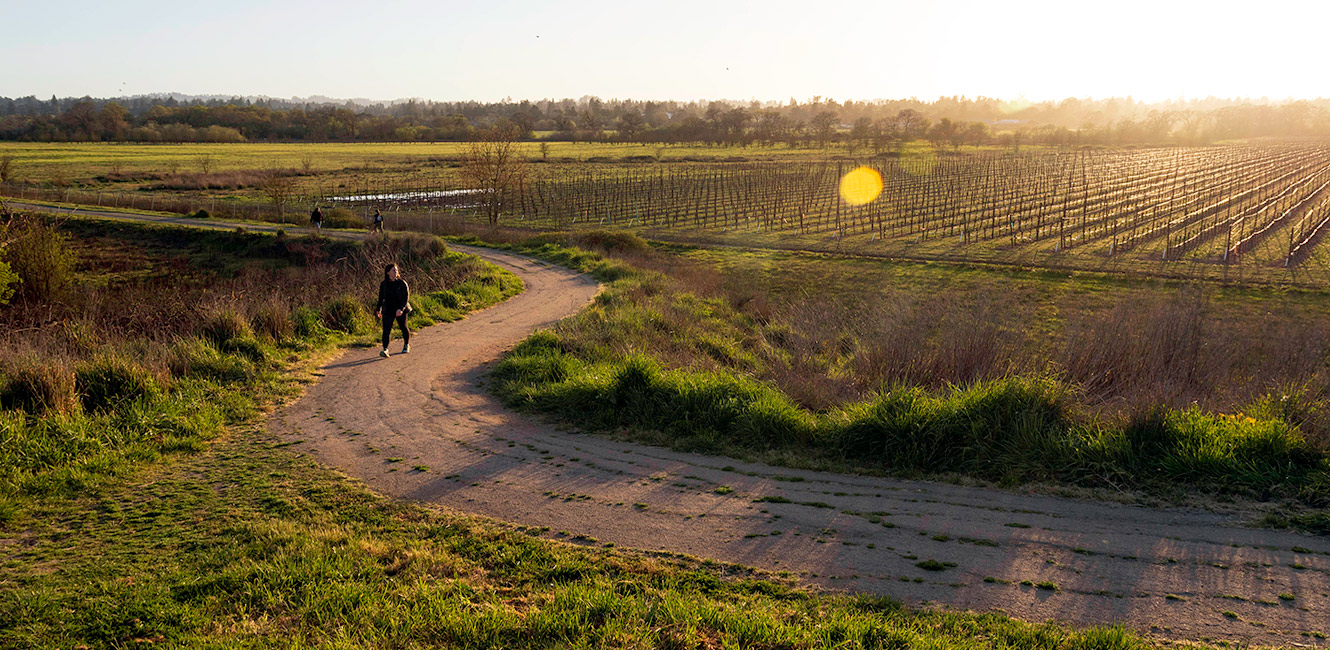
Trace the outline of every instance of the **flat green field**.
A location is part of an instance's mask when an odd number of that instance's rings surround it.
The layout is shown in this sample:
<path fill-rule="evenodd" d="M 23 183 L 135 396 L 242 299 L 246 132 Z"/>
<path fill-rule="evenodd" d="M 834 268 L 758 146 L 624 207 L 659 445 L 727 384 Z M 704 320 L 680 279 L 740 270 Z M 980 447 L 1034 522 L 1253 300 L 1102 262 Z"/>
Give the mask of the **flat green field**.
<path fill-rule="evenodd" d="M 216 144 L 64 143 L 0 142 L 0 158 L 12 155 L 16 181 L 49 182 L 56 180 L 81 183 L 94 182 L 97 177 L 113 173 L 132 174 L 201 171 L 202 159 L 207 158 L 212 172 L 274 168 L 303 168 L 307 160 L 313 173 L 339 172 L 352 167 L 366 171 L 414 166 L 432 161 L 457 161 L 469 150 L 469 142 L 426 143 L 266 143 Z M 580 162 L 599 158 L 615 160 L 647 156 L 665 161 L 684 159 L 723 161 L 739 158 L 750 160 L 815 159 L 828 155 L 828 150 L 820 148 L 790 148 L 786 146 L 713 147 L 690 144 L 634 144 L 566 142 L 548 142 L 544 153 L 539 142 L 524 142 L 518 146 L 525 157 L 553 162 Z"/>

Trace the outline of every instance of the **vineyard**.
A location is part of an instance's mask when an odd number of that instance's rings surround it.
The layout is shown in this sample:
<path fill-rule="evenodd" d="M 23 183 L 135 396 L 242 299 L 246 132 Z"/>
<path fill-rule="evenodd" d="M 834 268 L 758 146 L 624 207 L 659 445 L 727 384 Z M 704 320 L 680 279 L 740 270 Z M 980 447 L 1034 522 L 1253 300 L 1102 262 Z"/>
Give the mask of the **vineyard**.
<path fill-rule="evenodd" d="M 500 224 L 535 229 L 620 228 L 667 240 L 829 251 L 908 258 L 962 260 L 1058 268 L 1128 271 L 1187 277 L 1211 277 L 1320 286 L 1330 282 L 1330 258 L 1321 247 L 1330 214 L 1330 142 L 1310 140 L 1183 148 L 1103 149 L 952 150 L 912 147 L 886 155 L 814 159 L 808 155 L 749 158 L 630 156 L 526 163 L 525 181 L 508 193 Z M 256 193 L 227 201 L 161 192 L 112 198 L 109 192 L 80 192 L 76 200 L 183 212 L 202 207 L 216 215 L 297 222 L 313 203 L 341 205 L 363 215 L 381 208 L 389 215 L 389 227 L 438 229 L 439 224 L 482 219 L 479 193 L 463 184 L 458 158 L 373 173 L 363 169 L 349 176 L 332 171 L 303 174 L 290 199 L 277 210 Z M 849 171 L 864 167 L 880 175 L 882 190 L 876 198 L 857 206 L 839 194 L 840 181 Z M 6 194 L 50 199 L 36 188 Z"/>
<path fill-rule="evenodd" d="M 733 163 L 622 166 L 603 170 L 584 166 L 542 169 L 516 194 L 506 223 L 536 228 L 608 227 L 634 229 L 657 237 L 702 239 L 872 253 L 986 260 L 1059 260 L 1072 266 L 1183 262 L 1224 268 L 1263 267 L 1294 268 L 1319 265 L 1315 251 L 1330 218 L 1330 143 L 1314 142 L 1196 148 L 934 155 L 852 161 Z M 393 187 L 390 202 L 401 211 L 468 212 L 465 194 L 437 195 L 434 187 Z M 877 199 L 855 207 L 838 194 L 838 179 L 862 166 L 881 174 L 883 189 Z"/>

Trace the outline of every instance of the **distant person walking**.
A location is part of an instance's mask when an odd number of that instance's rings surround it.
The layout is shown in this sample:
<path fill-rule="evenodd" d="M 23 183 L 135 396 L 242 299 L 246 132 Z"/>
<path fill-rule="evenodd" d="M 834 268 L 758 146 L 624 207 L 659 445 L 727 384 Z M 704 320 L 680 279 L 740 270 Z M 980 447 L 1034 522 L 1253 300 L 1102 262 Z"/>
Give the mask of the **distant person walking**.
<path fill-rule="evenodd" d="M 371 232 L 376 232 L 383 233 L 384 231 L 383 225 L 384 219 L 380 211 L 376 208 L 372 221 Z"/>
<path fill-rule="evenodd" d="M 321 230 L 323 222 L 323 214 L 320 208 L 316 205 L 310 216 L 312 226 L 318 231 Z"/>
<path fill-rule="evenodd" d="M 382 349 L 379 356 L 384 357 L 390 356 L 388 349 L 394 319 L 402 331 L 403 347 L 400 353 L 409 353 L 410 349 L 409 343 L 410 331 L 407 325 L 407 316 L 412 310 L 409 301 L 409 288 L 405 280 L 401 279 L 399 270 L 396 264 L 388 264 L 385 268 L 385 276 L 380 285 L 375 315 L 382 320 Z"/>

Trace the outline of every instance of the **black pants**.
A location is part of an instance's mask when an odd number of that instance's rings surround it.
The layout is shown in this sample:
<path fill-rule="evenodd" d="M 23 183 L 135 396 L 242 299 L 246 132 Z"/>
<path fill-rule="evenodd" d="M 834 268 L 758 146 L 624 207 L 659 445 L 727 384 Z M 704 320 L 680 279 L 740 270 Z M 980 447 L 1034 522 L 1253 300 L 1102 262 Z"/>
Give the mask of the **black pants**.
<path fill-rule="evenodd" d="M 382 340 L 383 348 L 387 348 L 389 344 L 394 320 L 401 328 L 404 345 L 409 345 L 410 331 L 407 325 L 407 315 L 405 311 L 401 316 L 394 316 L 394 312 L 384 311 L 382 314 Z"/>

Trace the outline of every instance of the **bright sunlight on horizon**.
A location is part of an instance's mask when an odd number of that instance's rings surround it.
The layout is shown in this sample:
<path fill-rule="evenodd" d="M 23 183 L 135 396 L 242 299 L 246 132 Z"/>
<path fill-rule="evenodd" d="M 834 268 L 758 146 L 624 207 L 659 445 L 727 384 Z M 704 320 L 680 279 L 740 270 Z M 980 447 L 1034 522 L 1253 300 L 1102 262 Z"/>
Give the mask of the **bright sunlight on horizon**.
<path fill-rule="evenodd" d="M 1214 3 L 1129 0 L 1110 4 L 1027 1 L 860 2 L 813 4 L 780 0 L 651 4 L 607 2 L 554 3 L 519 0 L 476 3 L 388 0 L 372 7 L 340 0 L 325 3 L 236 0 L 225 6 L 129 0 L 123 3 L 20 3 L 6 9 L 14 30 L 0 46 L 0 56 L 17 63 L 0 80 L 0 96 L 119 96 L 171 92 L 198 94 L 491 101 L 596 96 L 605 98 L 774 100 L 824 98 L 865 100 L 959 96 L 1038 101 L 1078 98 L 1130 97 L 1147 101 L 1215 97 L 1281 100 L 1330 96 L 1330 78 L 1309 73 L 1305 64 L 1320 55 L 1319 26 L 1330 10 L 1312 4 L 1277 0 L 1238 11 Z"/>

